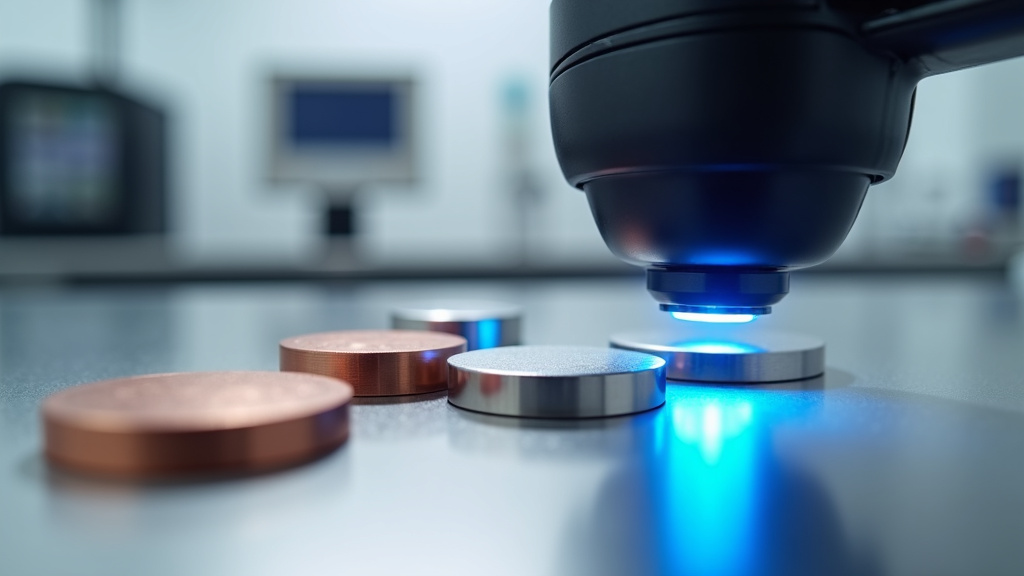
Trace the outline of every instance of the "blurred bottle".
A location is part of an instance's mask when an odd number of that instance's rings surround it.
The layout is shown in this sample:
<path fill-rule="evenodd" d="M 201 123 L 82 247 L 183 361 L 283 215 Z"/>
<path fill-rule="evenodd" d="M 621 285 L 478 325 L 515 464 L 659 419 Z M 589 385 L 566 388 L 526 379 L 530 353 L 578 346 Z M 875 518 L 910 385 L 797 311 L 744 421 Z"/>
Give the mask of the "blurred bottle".
<path fill-rule="evenodd" d="M 516 255 L 520 263 L 525 263 L 530 257 L 530 237 L 536 225 L 537 207 L 543 196 L 539 177 L 531 159 L 532 154 L 531 143 L 536 141 L 532 123 L 533 104 L 527 80 L 520 76 L 510 76 L 504 82 L 501 92 L 501 142 L 500 151 L 503 188 L 510 194 L 513 211 L 510 219 L 513 229 Z"/>
<path fill-rule="evenodd" d="M 982 206 L 979 216 L 966 231 L 963 238 L 965 252 L 970 256 L 1000 256 L 1005 257 L 1019 248 L 1021 244 L 1021 207 L 1022 167 L 1017 163 L 1003 163 L 995 166 L 987 172 L 983 189 Z"/>

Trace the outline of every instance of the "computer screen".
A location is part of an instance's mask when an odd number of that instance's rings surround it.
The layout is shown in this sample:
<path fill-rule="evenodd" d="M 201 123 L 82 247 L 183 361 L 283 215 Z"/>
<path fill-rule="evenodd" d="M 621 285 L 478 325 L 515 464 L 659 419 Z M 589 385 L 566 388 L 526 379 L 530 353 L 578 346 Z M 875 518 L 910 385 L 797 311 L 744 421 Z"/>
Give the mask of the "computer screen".
<path fill-rule="evenodd" d="M 313 184 L 323 188 L 353 189 L 384 182 L 411 182 L 415 176 L 415 132 L 413 120 L 413 83 L 410 77 L 383 78 L 274 76 L 271 83 L 270 138 L 270 176 L 272 180 Z"/>
<path fill-rule="evenodd" d="M 395 94 L 389 89 L 371 89 L 360 91 L 353 91 L 330 86 L 298 84 L 292 87 L 289 101 L 290 127 L 290 138 L 295 146 L 354 145 L 390 146 L 396 139 Z"/>
<path fill-rule="evenodd" d="M 121 203 L 120 158 L 117 111 L 109 99 L 91 92 L 27 87 L 10 91 L 4 101 L 5 191 L 4 211 L 7 220 L 27 229 L 92 228 L 112 224 L 118 217 Z"/>

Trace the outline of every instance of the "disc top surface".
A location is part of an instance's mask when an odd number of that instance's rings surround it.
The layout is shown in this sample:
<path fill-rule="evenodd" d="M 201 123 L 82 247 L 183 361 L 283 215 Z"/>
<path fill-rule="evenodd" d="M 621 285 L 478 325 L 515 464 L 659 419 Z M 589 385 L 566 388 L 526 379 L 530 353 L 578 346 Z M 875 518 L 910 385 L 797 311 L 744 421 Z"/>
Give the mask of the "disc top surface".
<path fill-rule="evenodd" d="M 353 394 L 352 386 L 337 379 L 310 374 L 241 371 L 157 374 L 96 382 L 63 390 L 48 397 L 42 405 L 46 452 L 50 460 L 69 468 L 108 475 L 142 477 L 205 472 L 257 471 L 295 464 L 326 454 L 343 443 L 349 434 L 348 407 Z"/>

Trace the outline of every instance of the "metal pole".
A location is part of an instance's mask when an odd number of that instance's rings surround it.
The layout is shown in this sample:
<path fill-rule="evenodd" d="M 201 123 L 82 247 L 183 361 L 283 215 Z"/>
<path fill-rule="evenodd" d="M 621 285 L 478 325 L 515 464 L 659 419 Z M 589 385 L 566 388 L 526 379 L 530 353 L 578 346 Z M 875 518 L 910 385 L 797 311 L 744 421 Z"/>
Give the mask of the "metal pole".
<path fill-rule="evenodd" d="M 90 18 L 91 22 L 90 33 L 92 49 L 91 58 L 92 72 L 96 81 L 102 84 L 112 86 L 117 83 L 120 71 L 121 33 L 122 16 L 121 11 L 122 0 L 92 0 Z"/>

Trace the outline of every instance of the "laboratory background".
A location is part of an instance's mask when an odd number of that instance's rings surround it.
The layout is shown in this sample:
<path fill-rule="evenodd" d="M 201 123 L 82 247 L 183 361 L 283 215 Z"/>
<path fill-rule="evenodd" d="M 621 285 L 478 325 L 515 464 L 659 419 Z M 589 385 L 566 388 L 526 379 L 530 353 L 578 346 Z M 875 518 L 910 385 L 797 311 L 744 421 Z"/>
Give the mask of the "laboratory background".
<path fill-rule="evenodd" d="M 314 1 L 193 4 L 188 2 L 47 0 L 32 3 L 4 2 L 0 22 L 0 68 L 4 81 L 90 88 L 100 82 L 158 113 L 162 125 L 153 173 L 138 176 L 158 180 L 162 194 L 151 199 L 161 225 L 129 225 L 117 234 L 92 233 L 87 237 L 0 229 L 0 273 L 5 278 L 60 279 L 68 277 L 229 276 L 233 273 L 286 276 L 314 271 L 337 274 L 356 269 L 412 270 L 621 269 L 601 241 L 584 198 L 564 182 L 553 151 L 547 104 L 548 1 L 404 2 Z M 1020 167 L 1024 151 L 1024 62 L 1012 60 L 924 80 L 918 93 L 910 139 L 896 178 L 871 190 L 848 240 L 826 267 L 865 270 L 927 267 L 949 269 L 1002 268 L 1019 245 Z M 298 79 L 305 75 L 338 81 L 375 75 L 407 80 L 417 87 L 407 118 L 415 165 L 404 179 L 381 173 L 345 185 L 317 180 L 317 174 L 276 177 L 271 168 L 274 117 L 270 84 L 275 76 Z M 93 158 L 67 155 L 15 160 L 9 171 L 22 162 L 68 163 L 61 181 L 66 186 L 115 169 Z M 57 193 L 46 210 L 97 210 L 104 193 Z M 329 235 L 327 220 L 333 194 L 352 209 L 350 233 Z"/>
<path fill-rule="evenodd" d="M 824 341 L 824 375 L 770 386 L 668 382 L 664 407 L 630 417 L 551 422 L 471 413 L 448 404 L 443 394 L 400 402 L 353 404 L 350 439 L 336 452 L 306 465 L 266 475 L 135 484 L 77 475 L 46 462 L 39 410 L 44 397 L 74 385 L 147 373 L 278 369 L 278 341 L 294 335 L 332 330 L 389 329 L 393 309 L 425 299 L 491 299 L 521 306 L 523 344 L 601 346 L 623 330 L 691 330 L 657 308 L 640 269 L 616 258 L 603 243 L 585 194 L 566 182 L 556 156 L 548 110 L 550 0 L 0 0 L 0 574 L 1024 574 L 1024 57 L 923 79 L 917 91 L 909 140 L 894 179 L 871 187 L 847 240 L 827 263 L 793 273 L 789 295 L 748 329 L 796 332 Z M 726 341 L 747 327 L 712 332 Z"/>

